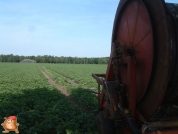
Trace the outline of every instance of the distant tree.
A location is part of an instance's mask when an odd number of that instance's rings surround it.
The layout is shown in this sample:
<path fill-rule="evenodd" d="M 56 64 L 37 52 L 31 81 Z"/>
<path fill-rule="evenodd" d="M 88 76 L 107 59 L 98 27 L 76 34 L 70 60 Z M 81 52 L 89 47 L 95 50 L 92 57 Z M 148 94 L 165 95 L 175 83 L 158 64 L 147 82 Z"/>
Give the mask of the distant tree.
<path fill-rule="evenodd" d="M 1 54 L 0 57 L 0 62 L 2 62 L 3 58 Z"/>
<path fill-rule="evenodd" d="M 0 62 L 19 62 L 23 60 L 24 59 L 29 59 L 34 60 L 38 63 L 59 63 L 76 64 L 107 64 L 109 60 L 109 57 L 94 58 L 90 58 L 84 57 L 85 58 L 77 57 L 66 57 L 62 56 L 60 57 L 47 55 L 41 56 L 40 55 L 36 56 L 20 56 L 11 54 L 9 55 L 5 55 L 1 54 L 0 57 Z"/>

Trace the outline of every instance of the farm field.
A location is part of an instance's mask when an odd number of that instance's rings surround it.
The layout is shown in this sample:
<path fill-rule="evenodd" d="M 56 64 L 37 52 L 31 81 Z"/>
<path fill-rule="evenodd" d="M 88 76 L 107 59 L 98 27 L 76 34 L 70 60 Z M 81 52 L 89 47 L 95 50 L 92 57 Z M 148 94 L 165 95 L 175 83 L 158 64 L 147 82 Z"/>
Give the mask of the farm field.
<path fill-rule="evenodd" d="M 95 117 L 97 112 L 97 102 L 96 95 L 92 93 L 89 89 L 97 89 L 97 84 L 91 76 L 92 73 L 105 73 L 107 65 L 99 65 L 67 64 L 39 64 L 17 63 L 0 63 L 0 119 L 2 124 L 4 116 L 5 117 L 13 115 L 17 116 L 19 125 L 19 132 L 25 134 L 43 134 L 47 133 L 56 134 L 82 134 L 97 133 L 95 121 Z M 63 92 L 59 91 L 59 87 L 67 92 L 70 95 L 63 94 Z M 55 83 L 55 85 L 50 83 L 49 79 Z M 44 74 L 45 73 L 50 78 L 47 78 Z M 2 126 L 0 131 L 4 130 Z"/>
<path fill-rule="evenodd" d="M 108 67 L 104 64 L 94 64 L 96 65 L 90 64 L 59 64 L 42 64 L 42 66 L 58 74 L 63 75 L 63 76 L 72 80 L 77 83 L 78 83 L 82 86 L 84 86 L 92 88 L 96 88 L 97 86 L 97 85 L 94 79 L 90 79 L 92 78 L 91 75 L 93 73 L 105 73 L 106 71 L 106 67 Z"/>

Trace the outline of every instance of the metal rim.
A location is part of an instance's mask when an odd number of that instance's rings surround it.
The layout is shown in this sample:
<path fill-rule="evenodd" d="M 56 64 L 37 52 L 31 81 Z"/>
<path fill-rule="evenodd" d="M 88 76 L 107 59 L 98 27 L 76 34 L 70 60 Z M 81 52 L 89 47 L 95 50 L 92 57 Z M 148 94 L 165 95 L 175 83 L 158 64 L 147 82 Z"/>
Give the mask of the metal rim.
<path fill-rule="evenodd" d="M 153 62 L 151 59 L 149 63 L 153 64 L 153 67 L 150 66 L 149 68 L 152 68 L 150 77 L 150 79 L 148 74 L 146 82 L 148 83 L 148 87 L 141 93 L 140 97 L 137 98 L 137 108 L 140 113 L 145 117 L 143 118 L 149 119 L 154 113 L 158 107 L 161 103 L 165 94 L 165 92 L 167 88 L 169 77 L 169 68 L 171 60 L 170 35 L 170 31 L 168 15 L 166 11 L 165 4 L 162 0 L 121 0 L 119 5 L 117 11 L 114 23 L 112 39 L 112 43 L 118 39 L 118 33 L 119 23 L 122 16 L 122 14 L 128 5 L 132 2 L 143 2 L 151 19 L 151 26 L 153 30 L 153 47 L 154 51 L 152 55 L 153 57 Z M 106 76 L 106 80 L 110 81 L 115 79 L 113 74 L 114 74 L 112 69 L 111 58 L 110 59 L 107 70 Z M 142 91 L 137 90 L 140 92 Z M 142 98 L 141 100 L 139 99 Z"/>
<path fill-rule="evenodd" d="M 122 12 L 122 14 L 119 22 L 118 29 L 116 29 L 116 33 L 117 33 L 115 38 L 116 42 L 119 42 L 124 45 L 125 48 L 130 51 L 132 57 L 134 57 L 136 64 L 136 89 L 137 87 L 136 95 L 136 99 L 137 103 L 141 99 L 145 92 L 148 86 L 149 81 L 151 74 L 152 67 L 153 61 L 153 35 L 151 21 L 149 15 L 145 6 L 144 3 L 138 0 L 134 0 L 130 2 L 129 2 Z M 128 80 L 127 75 L 128 71 L 127 69 L 124 71 L 122 71 L 122 80 L 128 87 L 130 86 Z"/>
<path fill-rule="evenodd" d="M 178 104 L 178 98 L 177 100 L 178 94 L 178 89 L 177 91 L 178 83 L 178 24 L 177 26 L 178 22 L 178 4 L 166 3 L 166 6 L 170 16 L 171 22 L 171 30 L 172 28 L 171 37 L 172 35 L 171 39 L 172 55 L 172 65 L 170 69 L 170 79 L 167 91 L 166 92 L 164 99 L 164 103 L 171 103 Z"/>

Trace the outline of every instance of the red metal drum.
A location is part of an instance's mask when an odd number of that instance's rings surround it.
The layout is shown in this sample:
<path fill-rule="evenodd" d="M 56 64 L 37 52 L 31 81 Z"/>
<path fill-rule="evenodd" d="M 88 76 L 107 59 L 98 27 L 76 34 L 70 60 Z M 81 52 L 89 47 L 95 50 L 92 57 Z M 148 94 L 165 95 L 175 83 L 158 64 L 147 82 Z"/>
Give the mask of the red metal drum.
<path fill-rule="evenodd" d="M 143 2 L 142 2 L 138 0 L 134 0 L 134 1 L 129 2 L 123 11 L 122 16 L 121 16 L 118 28 L 116 30 L 117 33 L 115 42 L 119 42 L 124 45 L 125 48 L 130 50 L 131 52 L 132 50 L 132 55 L 135 60 L 136 64 L 136 89 L 137 87 L 136 94 L 136 100 L 138 103 L 143 96 L 148 86 L 151 74 L 152 67 L 153 61 L 153 35 L 151 21 L 147 10 Z M 127 84 L 128 79 L 126 74 L 127 70 L 125 70 L 126 72 L 124 73 L 123 71 L 122 76 L 122 81 Z"/>
<path fill-rule="evenodd" d="M 139 116 L 132 113 L 136 111 L 146 119 L 149 119 L 154 113 L 158 107 L 162 102 L 166 91 L 169 79 L 171 62 L 171 50 L 170 25 L 169 27 L 170 21 L 166 10 L 165 3 L 161 0 L 121 0 L 119 4 L 115 18 L 114 25 L 113 29 L 112 42 L 119 43 L 123 46 L 125 52 L 122 58 L 125 63 L 126 61 L 127 66 L 121 68 L 120 73 L 122 82 L 127 86 L 128 97 L 127 98 L 129 103 L 129 110 L 130 108 L 133 116 Z M 114 75 L 112 63 L 112 58 L 110 55 L 110 60 L 108 66 L 106 74 L 106 81 L 114 81 Z M 131 57 L 131 62 L 126 60 L 128 56 Z M 112 45 L 111 52 L 115 49 Z M 129 76 L 133 74 L 133 71 L 135 76 Z M 133 105 L 134 107 L 135 110 L 133 110 Z"/>

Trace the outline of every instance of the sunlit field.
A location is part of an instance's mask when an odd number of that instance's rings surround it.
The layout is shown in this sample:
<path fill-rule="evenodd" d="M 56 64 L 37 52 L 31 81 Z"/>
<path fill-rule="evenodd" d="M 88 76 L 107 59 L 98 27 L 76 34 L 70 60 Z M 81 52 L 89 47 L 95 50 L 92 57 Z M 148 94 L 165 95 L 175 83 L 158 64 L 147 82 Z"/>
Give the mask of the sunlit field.
<path fill-rule="evenodd" d="M 68 64 L 48 64 L 26 63 L 0 63 L 0 119 L 3 124 L 4 118 L 13 115 L 17 116 L 17 122 L 20 124 L 19 129 L 19 133 L 28 134 L 42 134 L 46 133 L 55 134 L 61 134 L 65 133 L 72 134 L 97 133 L 95 118 L 97 111 L 97 102 L 96 95 L 89 91 L 91 89 L 95 90 L 97 87 L 95 80 L 91 76 L 92 73 L 105 73 L 107 65 Z M 53 85 L 49 81 L 42 72 L 42 69 L 50 78 L 50 79 L 67 91 L 71 96 L 66 96 L 61 92 Z M 4 130 L 2 126 L 0 131 Z"/>

